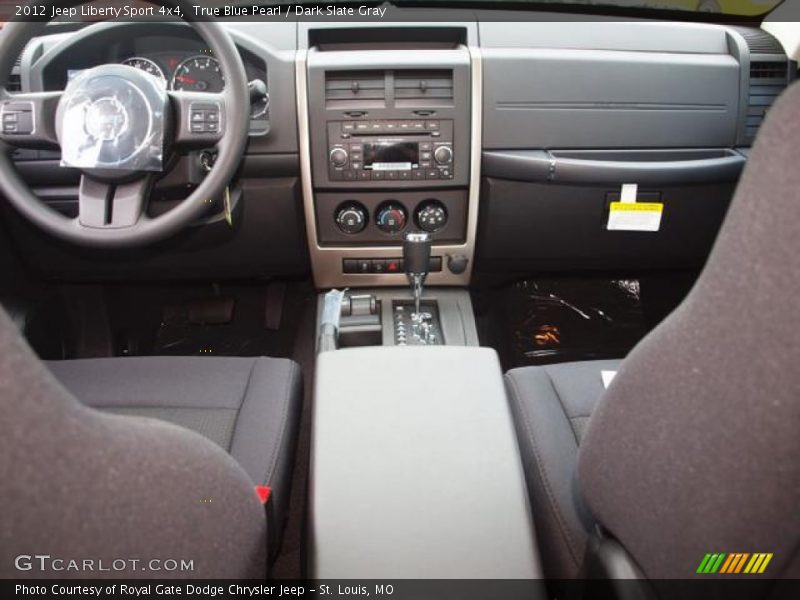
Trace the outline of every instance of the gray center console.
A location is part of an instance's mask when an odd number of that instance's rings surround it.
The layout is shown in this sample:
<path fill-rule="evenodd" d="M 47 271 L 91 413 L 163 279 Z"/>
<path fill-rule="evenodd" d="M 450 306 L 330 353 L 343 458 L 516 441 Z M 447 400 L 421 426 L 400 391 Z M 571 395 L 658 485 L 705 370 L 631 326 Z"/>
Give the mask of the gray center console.
<path fill-rule="evenodd" d="M 498 358 L 491 349 L 456 347 L 396 348 L 349 349 L 322 353 L 318 357 L 314 402 L 308 532 L 308 576 L 312 578 L 507 579 L 534 579 L 542 576 L 519 452 Z M 409 374 L 392 383 L 391 373 Z"/>

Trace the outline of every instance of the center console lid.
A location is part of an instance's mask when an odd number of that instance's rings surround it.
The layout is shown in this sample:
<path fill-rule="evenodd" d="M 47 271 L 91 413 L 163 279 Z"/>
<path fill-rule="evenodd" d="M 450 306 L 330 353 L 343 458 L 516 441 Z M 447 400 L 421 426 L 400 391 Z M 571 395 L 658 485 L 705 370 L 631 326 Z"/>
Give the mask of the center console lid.
<path fill-rule="evenodd" d="M 542 577 L 519 451 L 497 356 L 492 349 L 442 346 L 438 347 L 372 347 L 323 352 L 318 357 L 313 420 L 308 539 L 308 576 L 314 578 L 396 578 L 401 573 L 403 578 L 529 579 Z"/>

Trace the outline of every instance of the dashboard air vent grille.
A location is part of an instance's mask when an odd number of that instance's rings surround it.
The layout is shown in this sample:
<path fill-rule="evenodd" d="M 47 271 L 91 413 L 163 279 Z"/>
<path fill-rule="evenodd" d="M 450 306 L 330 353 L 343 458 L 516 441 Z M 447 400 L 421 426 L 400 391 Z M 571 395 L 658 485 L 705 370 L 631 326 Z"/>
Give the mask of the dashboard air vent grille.
<path fill-rule="evenodd" d="M 325 90 L 325 97 L 327 102 L 344 102 L 350 105 L 357 104 L 361 101 L 366 101 L 372 103 L 385 100 L 386 94 L 385 75 L 383 71 L 333 71 L 326 73 Z"/>
<path fill-rule="evenodd" d="M 748 109 L 746 121 L 746 137 L 750 142 L 754 139 L 764 119 L 765 114 L 788 85 L 788 63 L 776 61 L 763 62 L 752 60 L 750 67 L 750 79 Z"/>
<path fill-rule="evenodd" d="M 453 100 L 453 77 L 452 70 L 419 70 L 397 71 L 395 75 L 395 98 L 399 100 Z"/>
<path fill-rule="evenodd" d="M 20 73 L 21 61 L 21 56 L 16 61 L 11 73 L 6 84 L 7 90 L 13 92 L 17 92 L 21 91 L 21 77 Z"/>
<path fill-rule="evenodd" d="M 736 27 L 735 29 L 744 37 L 751 54 L 777 54 L 781 55 L 785 54 L 783 47 L 777 39 L 764 30 L 744 27 Z"/>

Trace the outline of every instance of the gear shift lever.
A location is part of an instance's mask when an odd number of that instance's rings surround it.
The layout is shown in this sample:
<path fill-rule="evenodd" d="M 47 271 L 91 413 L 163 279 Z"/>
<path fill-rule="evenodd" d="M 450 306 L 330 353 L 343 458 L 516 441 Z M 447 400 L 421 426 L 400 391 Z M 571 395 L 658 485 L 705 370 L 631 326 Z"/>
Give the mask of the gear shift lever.
<path fill-rule="evenodd" d="M 403 246 L 403 255 L 406 273 L 410 283 L 414 297 L 416 314 L 420 314 L 420 304 L 425 280 L 428 274 L 432 243 L 431 234 L 424 232 L 418 232 L 405 234 Z"/>

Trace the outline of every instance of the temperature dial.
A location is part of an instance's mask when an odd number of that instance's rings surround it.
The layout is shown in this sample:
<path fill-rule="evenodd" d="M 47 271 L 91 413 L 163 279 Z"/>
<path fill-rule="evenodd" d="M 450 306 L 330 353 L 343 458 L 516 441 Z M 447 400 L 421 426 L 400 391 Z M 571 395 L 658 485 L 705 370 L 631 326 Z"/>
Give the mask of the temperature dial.
<path fill-rule="evenodd" d="M 430 200 L 423 203 L 418 209 L 416 215 L 417 226 L 425 232 L 434 233 L 444 228 L 447 223 L 448 217 L 446 207 L 440 202 L 436 200 Z"/>
<path fill-rule="evenodd" d="M 405 228 L 407 220 L 407 215 L 404 207 L 396 202 L 386 202 L 380 206 L 376 215 L 376 223 L 379 229 L 384 232 L 390 234 L 397 234 Z"/>
<path fill-rule="evenodd" d="M 340 206 L 337 210 L 335 220 L 340 230 L 347 234 L 357 234 L 364 230 L 367 224 L 368 213 L 364 206 L 356 202 L 349 202 Z"/>

